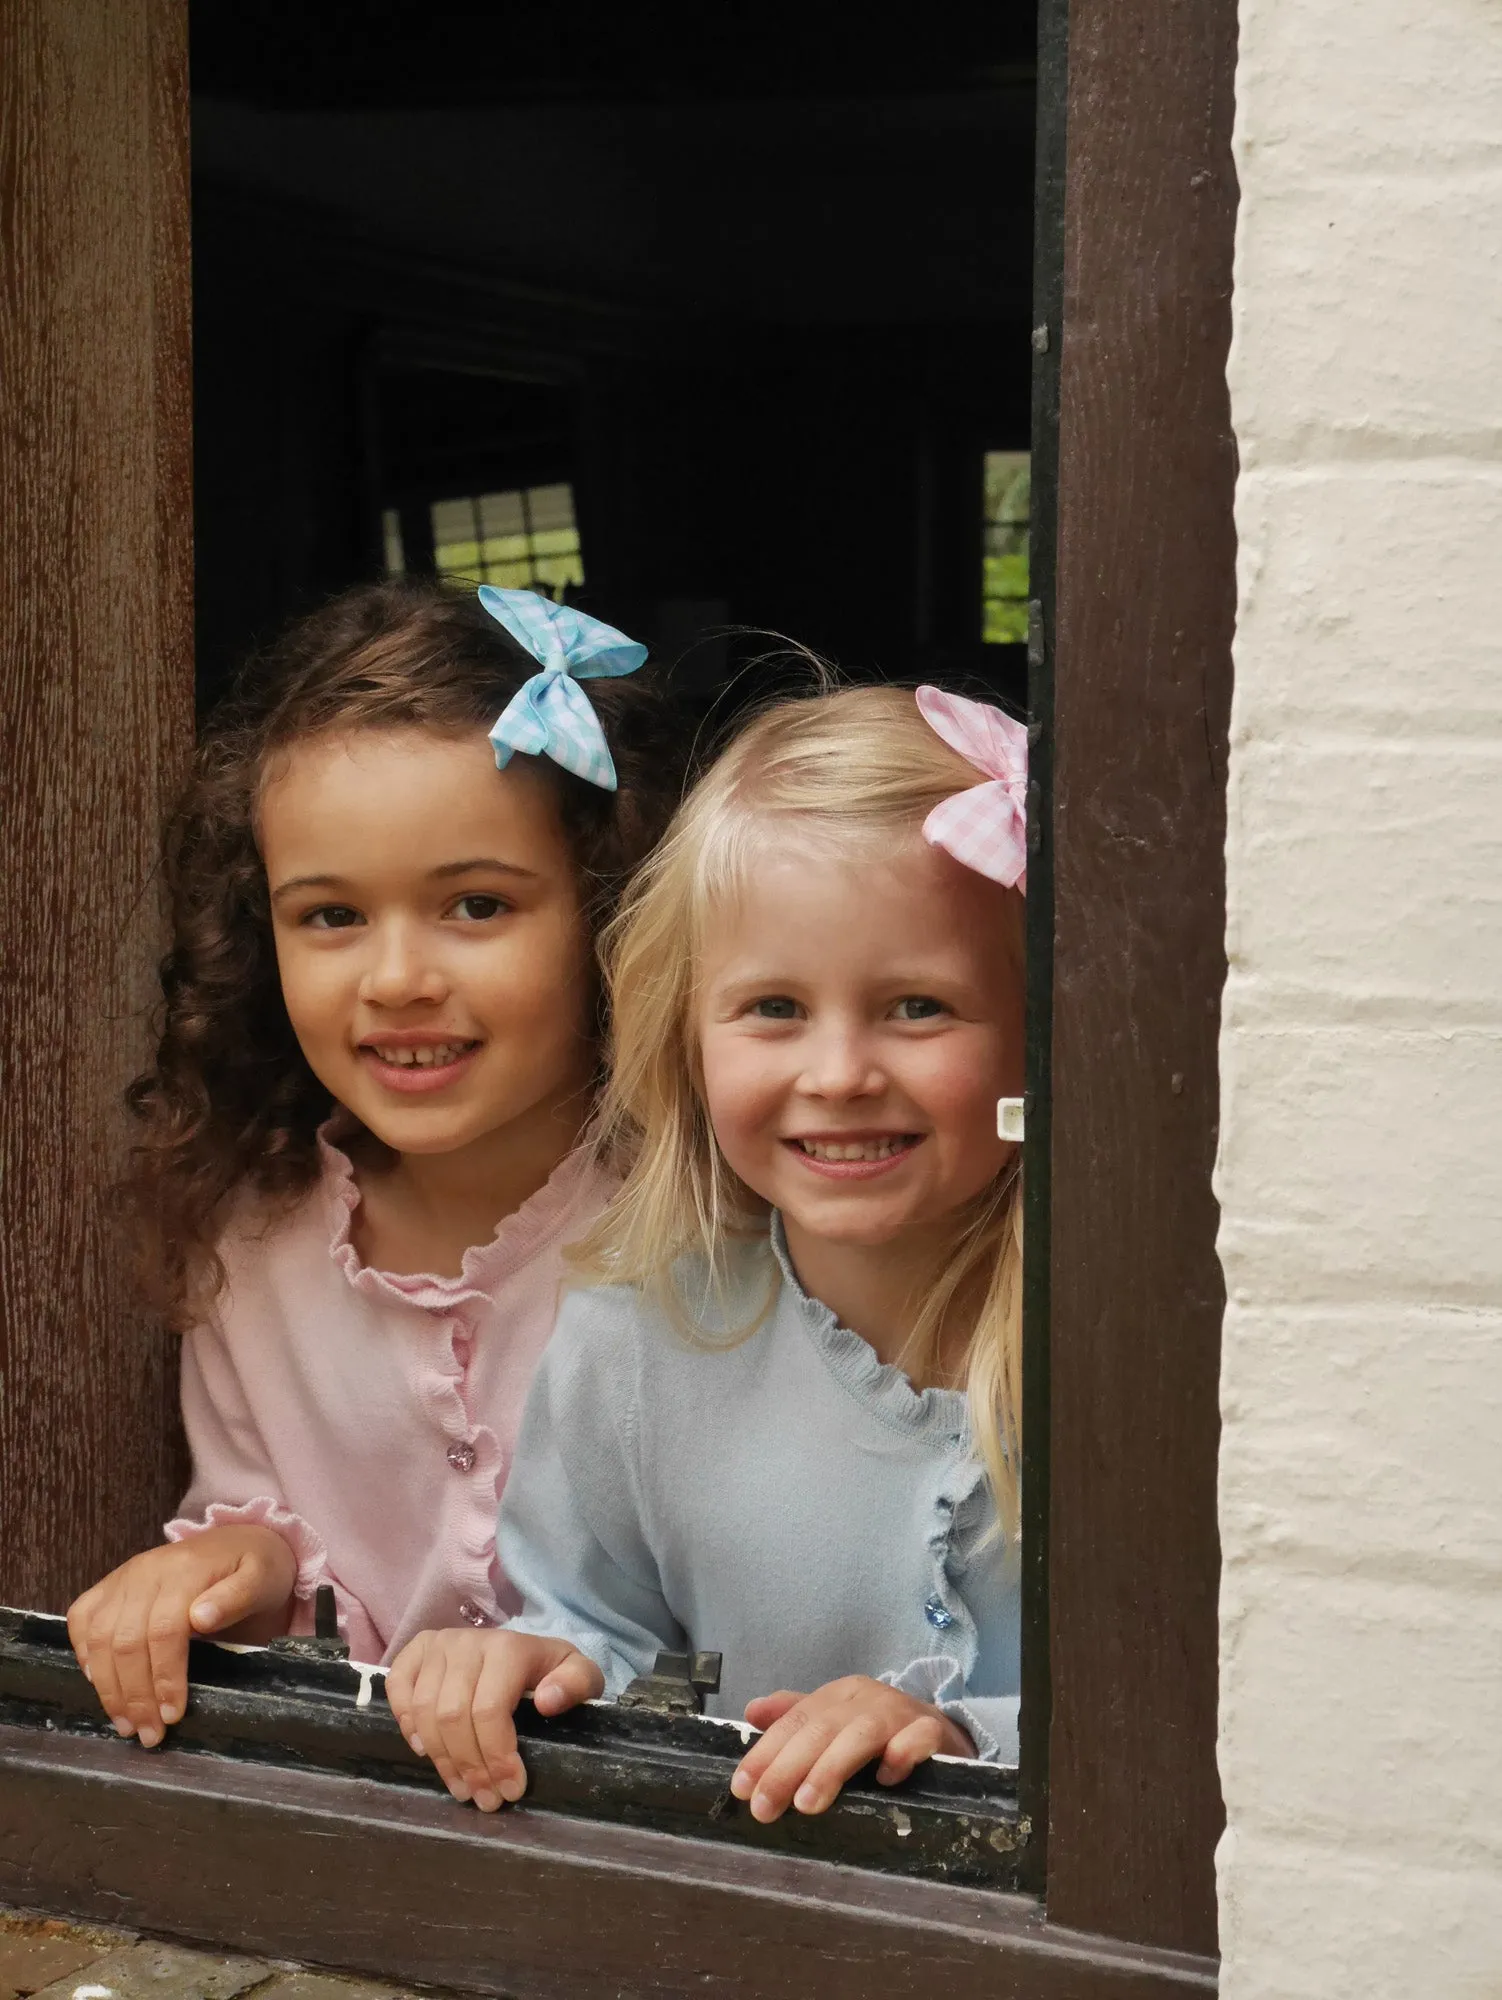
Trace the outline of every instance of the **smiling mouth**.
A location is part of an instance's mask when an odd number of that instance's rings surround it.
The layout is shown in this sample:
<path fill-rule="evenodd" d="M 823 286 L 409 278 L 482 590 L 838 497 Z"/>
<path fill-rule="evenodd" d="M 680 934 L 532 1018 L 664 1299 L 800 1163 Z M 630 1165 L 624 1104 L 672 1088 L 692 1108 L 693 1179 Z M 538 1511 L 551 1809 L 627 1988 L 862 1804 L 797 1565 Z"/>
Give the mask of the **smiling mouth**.
<path fill-rule="evenodd" d="M 415 1047 L 392 1047 L 373 1042 L 360 1043 L 361 1052 L 372 1055 L 382 1062 L 396 1068 L 411 1069 L 439 1068 L 454 1064 L 480 1046 L 478 1040 L 456 1040 Z"/>
<path fill-rule="evenodd" d="M 912 1150 L 921 1142 L 922 1134 L 889 1134 L 865 1138 L 852 1138 L 844 1141 L 794 1137 L 787 1142 L 807 1158 L 830 1164 L 885 1161 Z"/>

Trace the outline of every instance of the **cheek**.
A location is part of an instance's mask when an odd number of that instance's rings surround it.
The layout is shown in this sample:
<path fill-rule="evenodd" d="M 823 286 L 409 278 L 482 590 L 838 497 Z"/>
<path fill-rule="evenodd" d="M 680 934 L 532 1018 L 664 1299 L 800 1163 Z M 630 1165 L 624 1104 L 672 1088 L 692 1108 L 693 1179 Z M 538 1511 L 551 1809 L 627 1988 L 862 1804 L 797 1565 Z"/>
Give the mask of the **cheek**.
<path fill-rule="evenodd" d="M 737 1156 L 766 1143 L 766 1134 L 782 1096 L 773 1064 L 764 1048 L 748 1046 L 732 1037 L 718 1037 L 711 1031 L 701 1039 L 701 1076 L 705 1106 L 720 1146 L 733 1166 L 737 1164 Z"/>
<path fill-rule="evenodd" d="M 495 1034 L 547 1040 L 574 1039 L 589 1026 L 593 990 L 589 941 L 577 921 L 548 921 L 501 940 L 471 961 L 462 977 L 469 1003 Z"/>
<path fill-rule="evenodd" d="M 281 989 L 287 1014 L 299 1041 L 314 1042 L 337 1033 L 348 1016 L 347 973 L 338 957 L 299 949 L 296 941 L 275 940 Z"/>
<path fill-rule="evenodd" d="M 1011 1070 L 1004 1048 L 992 1038 L 955 1038 L 934 1044 L 924 1060 L 915 1064 L 906 1082 L 912 1095 L 932 1120 L 937 1133 L 950 1144 L 999 1166 L 1007 1149 L 996 1133 L 996 1102 L 999 1096 L 1013 1094 Z"/>

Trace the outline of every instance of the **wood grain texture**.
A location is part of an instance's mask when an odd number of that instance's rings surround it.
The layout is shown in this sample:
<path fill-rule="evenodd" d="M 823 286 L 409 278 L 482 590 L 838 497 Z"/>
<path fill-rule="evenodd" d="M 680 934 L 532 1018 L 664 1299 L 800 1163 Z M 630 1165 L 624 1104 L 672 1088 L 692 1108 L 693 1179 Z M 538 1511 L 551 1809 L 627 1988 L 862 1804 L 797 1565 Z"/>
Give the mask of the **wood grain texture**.
<path fill-rule="evenodd" d="M 1217 1027 L 1224 966 L 1224 788 L 1235 595 L 1232 502 L 1236 463 L 1225 380 L 1236 191 L 1230 148 L 1236 0 L 1073 0 L 1070 4 L 1052 818 L 1055 912 L 1052 1153 L 1050 1574 L 1052 1697 L 1048 1909 L 1061 1922 L 1183 1950 L 1215 1948 L 1213 1853 L 1222 1818 L 1216 1770 L 1217 1382 L 1223 1296 L 1211 1179 L 1217 1128 Z"/>
<path fill-rule="evenodd" d="M 0 741 L 7 851 L 0 899 L 0 1598 L 61 1610 L 73 1592 L 158 1533 L 175 1475 L 171 1349 L 135 1311 L 102 1196 L 120 1156 L 120 1089 L 143 1057 L 158 936 L 153 876 L 161 808 L 187 743 L 191 712 L 191 578 L 186 10 L 182 0 L 11 0 L 0 15 Z"/>
<path fill-rule="evenodd" d="M 132 1746 L 0 1727 L 0 1901 L 209 1942 L 215 1946 L 530 2000 L 702 1994 L 761 2000 L 933 2000 L 1183 2000 L 1215 1993 L 1214 1964 L 1059 1932 L 1024 1898 L 873 1876 L 827 1863 L 721 1849 L 704 1842 L 523 1810 L 489 1818 L 407 1789 L 319 1773 L 267 1769 L 175 1751 L 146 1755 Z"/>

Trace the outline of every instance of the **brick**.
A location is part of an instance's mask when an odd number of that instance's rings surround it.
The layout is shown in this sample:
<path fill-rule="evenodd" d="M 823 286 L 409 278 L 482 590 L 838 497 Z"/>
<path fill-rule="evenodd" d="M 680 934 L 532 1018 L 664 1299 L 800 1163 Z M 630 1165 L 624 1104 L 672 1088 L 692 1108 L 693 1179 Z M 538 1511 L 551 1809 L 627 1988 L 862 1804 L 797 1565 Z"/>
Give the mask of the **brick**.
<path fill-rule="evenodd" d="M 1366 1028 L 1324 1031 L 1237 1027 L 1229 1023 L 1222 1044 L 1222 1131 L 1217 1183 L 1223 1206 L 1220 1252 L 1232 1298 L 1246 1308 L 1365 1301 L 1378 1308 L 1403 1303 L 1462 1308 L 1490 1305 L 1502 1294 L 1502 1151 L 1496 1144 L 1497 1108 L 1502 1102 L 1502 1034 L 1480 1030 L 1389 1031 Z"/>
<path fill-rule="evenodd" d="M 262 1961 L 193 1951 L 175 1946 L 145 1943 L 105 1955 L 87 1968 L 83 1979 L 65 1978 L 42 1990 L 38 2000 L 233 2000 L 265 1984 L 274 1969 Z"/>
<path fill-rule="evenodd" d="M 1502 677 L 1495 672 L 1495 552 L 1502 543 L 1502 479 L 1494 462 L 1320 463 L 1310 454 L 1294 465 L 1243 466 L 1237 489 L 1239 598 L 1232 728 L 1239 743 L 1246 735 L 1279 737 L 1342 727 L 1394 739 L 1419 731 L 1496 738 L 1502 730 Z M 1344 797 L 1358 790 L 1353 769 Z"/>
<path fill-rule="evenodd" d="M 1239 419 L 1246 429 L 1249 465 L 1275 457 L 1305 462 L 1327 448 L 1355 457 L 1388 455 L 1414 439 L 1430 450 L 1494 453 L 1502 393 L 1491 336 L 1498 274 L 1494 256 L 1475 254 L 1478 208 L 1473 191 L 1440 171 L 1401 177 L 1394 173 L 1334 183 L 1323 177 L 1263 189 L 1256 230 L 1243 236 L 1238 251 L 1238 310 L 1244 337 L 1264 354 L 1276 343 L 1283 364 L 1273 377 L 1260 370 L 1252 384 L 1244 360 L 1233 369 Z M 1447 272 L 1444 285 L 1431 281 L 1436 266 Z"/>
<path fill-rule="evenodd" d="M 29 1933 L 0 1928 L 0 2000 L 33 1995 L 59 1981 L 66 1981 L 105 1957 L 109 1947 L 69 1933 L 64 1926 L 36 1924 Z"/>

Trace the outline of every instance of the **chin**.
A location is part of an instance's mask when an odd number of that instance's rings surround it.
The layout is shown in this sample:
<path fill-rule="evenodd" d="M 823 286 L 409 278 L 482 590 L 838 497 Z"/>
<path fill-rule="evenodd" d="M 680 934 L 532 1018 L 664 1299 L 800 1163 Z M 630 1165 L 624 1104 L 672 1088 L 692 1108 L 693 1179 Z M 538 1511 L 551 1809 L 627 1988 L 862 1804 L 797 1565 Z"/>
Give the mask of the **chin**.
<path fill-rule="evenodd" d="M 375 1137 L 395 1153 L 417 1155 L 436 1155 L 459 1150 L 477 1135 L 466 1127 L 453 1124 L 440 1125 L 430 1119 L 414 1118 L 410 1120 L 366 1117 L 357 1110 L 356 1114 Z"/>
<path fill-rule="evenodd" d="M 910 1214 L 817 1212 L 801 1213 L 790 1207 L 782 1211 L 810 1235 L 831 1243 L 873 1249 L 882 1247 L 913 1226 L 914 1219 Z"/>

